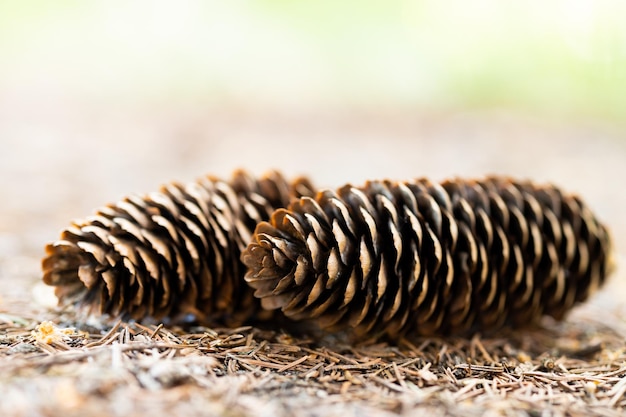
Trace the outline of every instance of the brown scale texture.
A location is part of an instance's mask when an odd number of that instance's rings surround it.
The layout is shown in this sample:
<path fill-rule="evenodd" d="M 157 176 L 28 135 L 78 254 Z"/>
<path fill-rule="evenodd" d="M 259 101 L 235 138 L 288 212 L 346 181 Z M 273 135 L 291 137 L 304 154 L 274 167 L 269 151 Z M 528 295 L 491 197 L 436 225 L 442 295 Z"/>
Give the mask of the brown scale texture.
<path fill-rule="evenodd" d="M 259 304 L 243 279 L 245 270 L 239 258 L 258 222 L 268 219 L 273 211 L 304 195 L 313 195 L 313 187 L 304 177 L 289 183 L 280 173 L 273 172 L 257 179 L 242 171 L 236 171 L 229 182 L 208 176 L 186 185 L 173 183 L 162 186 L 159 192 L 138 196 L 129 196 L 118 202 L 99 209 L 94 215 L 75 222 L 61 233 L 60 240 L 48 245 L 42 264 L 44 283 L 55 286 L 60 305 L 72 304 L 89 313 L 102 314 L 129 319 L 170 319 L 174 321 L 185 319 L 191 314 L 199 321 L 216 320 L 235 325 L 255 315 L 260 319 Z"/>
<path fill-rule="evenodd" d="M 561 319 L 574 304 L 584 300 L 604 281 L 609 269 L 611 244 L 607 230 L 580 199 L 553 186 L 493 177 L 477 180 L 452 180 L 439 184 L 423 179 L 407 182 L 374 181 L 358 188 L 348 185 L 337 190 L 319 192 L 315 198 L 305 197 L 272 215 L 270 222 L 262 222 L 257 226 L 251 243 L 241 256 L 248 269 L 246 278 L 265 309 L 280 309 L 291 319 L 313 319 L 324 328 L 350 330 L 361 336 L 387 335 L 394 338 L 404 334 L 431 335 L 466 334 L 497 329 L 505 326 L 520 327 L 536 323 L 543 314 Z"/>

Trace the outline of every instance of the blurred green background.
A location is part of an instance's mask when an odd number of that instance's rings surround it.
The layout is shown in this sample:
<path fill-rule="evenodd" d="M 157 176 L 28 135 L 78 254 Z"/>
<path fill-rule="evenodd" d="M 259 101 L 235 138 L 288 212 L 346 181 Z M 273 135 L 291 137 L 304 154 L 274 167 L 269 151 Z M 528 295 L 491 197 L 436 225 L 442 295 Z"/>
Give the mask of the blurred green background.
<path fill-rule="evenodd" d="M 551 181 L 579 192 L 626 230 L 626 196 L 616 194 L 626 173 L 626 1 L 559 0 L 529 1 L 476 0 L 300 1 L 271 0 L 185 1 L 141 0 L 0 0 L 0 179 L 0 248 L 13 248 L 16 235 L 37 253 L 72 218 L 85 216 L 96 207 L 129 194 L 148 192 L 171 180 L 190 181 L 205 173 L 227 178 L 239 166 L 258 174 L 275 167 L 288 175 L 308 174 L 321 186 L 333 187 L 374 178 L 452 177 L 497 174 Z"/>
<path fill-rule="evenodd" d="M 0 101 L 24 103 L 80 101 L 127 104 L 195 103 L 229 107 L 277 110 L 351 109 L 414 109 L 428 111 L 462 108 L 503 108 L 552 117 L 584 117 L 619 122 L 626 120 L 626 2 L 581 0 L 512 1 L 482 0 L 468 2 L 452 0 L 326 1 L 244 0 L 224 1 L 0 1 Z"/>

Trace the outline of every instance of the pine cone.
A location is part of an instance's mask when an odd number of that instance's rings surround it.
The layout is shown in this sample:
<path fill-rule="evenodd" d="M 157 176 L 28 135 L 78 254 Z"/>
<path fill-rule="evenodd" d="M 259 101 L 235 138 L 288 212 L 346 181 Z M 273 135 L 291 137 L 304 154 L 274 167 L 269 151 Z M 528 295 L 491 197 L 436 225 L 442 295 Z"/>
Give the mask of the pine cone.
<path fill-rule="evenodd" d="M 252 316 L 260 309 L 243 277 L 245 270 L 239 259 L 257 223 L 268 218 L 276 208 L 284 207 L 293 199 L 314 194 L 308 180 L 302 178 L 290 183 L 275 171 L 258 180 L 239 170 L 228 183 L 212 177 L 205 177 L 186 185 L 174 183 L 163 186 L 160 191 L 141 196 L 129 196 L 118 202 L 99 209 L 95 215 L 74 223 L 62 232 L 60 240 L 46 247 L 47 256 L 42 263 L 45 283 L 55 287 L 61 305 L 73 304 L 93 313 L 137 319 L 147 318 L 180 320 L 190 313 L 201 321 L 220 319 L 229 324 L 238 324 Z"/>
<path fill-rule="evenodd" d="M 323 327 L 333 329 L 352 329 L 356 335 L 387 335 L 394 337 L 408 333 L 423 335 L 466 334 L 509 326 L 519 327 L 537 322 L 543 314 L 560 319 L 577 302 L 585 300 L 604 280 L 609 268 L 610 239 L 607 231 L 577 196 L 563 193 L 555 187 L 492 177 L 481 180 L 458 180 L 435 184 L 423 179 L 407 182 L 371 181 L 359 189 L 348 185 L 336 191 L 319 192 L 316 198 L 304 197 L 272 215 L 271 222 L 262 222 L 256 228 L 252 242 L 242 254 L 242 261 L 249 268 L 245 278 L 267 309 L 280 309 L 291 319 L 315 319 Z"/>

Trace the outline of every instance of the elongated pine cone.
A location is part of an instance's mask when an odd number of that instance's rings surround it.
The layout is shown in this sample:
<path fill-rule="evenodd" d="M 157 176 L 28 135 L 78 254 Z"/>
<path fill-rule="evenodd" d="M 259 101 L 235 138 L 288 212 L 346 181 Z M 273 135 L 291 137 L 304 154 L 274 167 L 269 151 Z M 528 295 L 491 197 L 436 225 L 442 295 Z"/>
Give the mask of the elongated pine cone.
<path fill-rule="evenodd" d="M 61 239 L 45 247 L 47 254 L 42 263 L 45 283 L 56 286 L 56 294 L 61 305 L 74 304 L 92 313 L 138 319 L 148 318 L 181 320 L 190 313 L 200 320 L 217 319 L 229 324 L 238 324 L 259 312 L 259 304 L 244 280 L 245 269 L 240 260 L 240 254 L 248 242 L 257 223 L 268 218 L 276 208 L 284 207 L 293 199 L 313 194 L 313 188 L 307 179 L 302 178 L 289 182 L 275 171 L 257 180 L 242 171 L 236 171 L 229 182 L 208 176 L 186 185 L 173 183 L 162 186 L 160 191 L 141 196 L 129 196 L 118 202 L 99 209 L 95 215 L 74 223 L 61 233 Z"/>
<path fill-rule="evenodd" d="M 281 309 L 291 319 L 314 319 L 325 329 L 351 329 L 357 335 L 387 335 L 393 337 L 408 333 L 422 335 L 466 334 L 497 329 L 504 326 L 519 327 L 537 322 L 543 314 L 560 319 L 577 302 L 583 301 L 604 281 L 609 269 L 611 244 L 607 231 L 578 197 L 564 193 L 553 186 L 514 181 L 506 178 L 491 177 L 481 180 L 455 180 L 437 184 L 424 179 L 407 182 L 375 181 L 358 188 L 348 185 L 335 191 L 322 191 L 315 198 L 305 197 L 272 215 L 271 222 L 260 223 L 255 231 L 252 242 L 242 254 L 242 261 L 249 267 L 246 279 L 267 309 Z"/>

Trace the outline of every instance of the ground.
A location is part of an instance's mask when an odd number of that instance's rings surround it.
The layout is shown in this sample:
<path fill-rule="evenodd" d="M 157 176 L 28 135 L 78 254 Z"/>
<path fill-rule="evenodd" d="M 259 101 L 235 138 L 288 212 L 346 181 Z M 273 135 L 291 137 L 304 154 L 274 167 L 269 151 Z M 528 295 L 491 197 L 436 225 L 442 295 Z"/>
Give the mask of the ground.
<path fill-rule="evenodd" d="M 128 416 L 157 414 L 235 416 L 388 416 L 416 414 L 461 416 L 498 415 L 621 415 L 626 402 L 626 311 L 623 306 L 624 274 L 620 265 L 626 240 L 626 220 L 621 213 L 626 201 L 620 182 L 626 177 L 626 135 L 622 129 L 595 122 L 541 119 L 498 112 L 457 112 L 415 116 L 411 114 L 267 114 L 209 109 L 155 109 L 130 112 L 86 108 L 78 117 L 67 108 L 40 114 L 2 106 L 0 173 L 0 319 L 0 414 L 8 416 Z M 392 343 L 380 342 L 348 343 L 342 336 L 314 332 L 294 334 L 279 328 L 182 328 L 143 323 L 85 321 L 71 311 L 56 309 L 49 289 L 42 284 L 39 264 L 44 248 L 70 220 L 90 214 L 95 208 L 130 193 L 147 192 L 170 180 L 190 181 L 203 174 L 226 176 L 240 166 L 257 173 L 275 167 L 289 175 L 308 174 L 320 185 L 333 187 L 370 178 L 389 178 L 475 176 L 493 173 L 553 182 L 582 196 L 612 231 L 618 267 L 606 287 L 560 323 L 547 320 L 537 329 L 461 338 L 410 338 Z"/>

